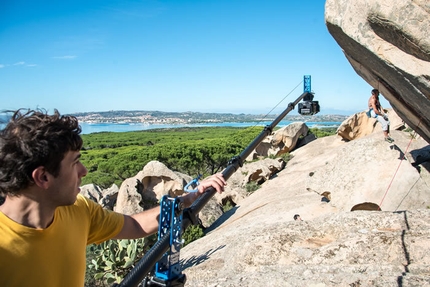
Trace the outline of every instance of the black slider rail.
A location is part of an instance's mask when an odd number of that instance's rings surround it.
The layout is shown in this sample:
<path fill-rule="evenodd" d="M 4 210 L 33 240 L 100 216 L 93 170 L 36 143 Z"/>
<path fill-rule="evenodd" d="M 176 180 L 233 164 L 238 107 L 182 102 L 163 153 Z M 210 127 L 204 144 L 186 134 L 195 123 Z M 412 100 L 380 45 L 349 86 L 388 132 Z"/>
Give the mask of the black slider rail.
<path fill-rule="evenodd" d="M 170 244 L 169 240 L 170 236 L 170 230 L 168 233 L 153 245 L 153 247 L 148 251 L 145 254 L 131 271 L 124 278 L 121 283 L 112 285 L 115 287 L 137 287 L 144 279 L 147 274 L 152 270 L 154 265 L 162 258 L 163 254 L 169 250 Z M 242 167 L 244 161 L 253 151 L 267 136 L 271 134 L 273 130 L 286 115 L 306 96 L 312 94 L 306 91 L 293 102 L 289 103 L 287 108 L 269 125 L 265 126 L 263 130 L 245 149 L 240 155 L 232 158 L 229 162 L 227 166 L 222 172 L 224 179 L 228 180 L 233 173 L 236 172 L 239 167 Z M 183 213 L 182 229 L 183 231 L 191 225 L 197 225 L 197 216 L 203 208 L 216 193 L 216 190 L 212 187 L 210 187 L 195 201 L 191 207 L 185 209 Z"/>

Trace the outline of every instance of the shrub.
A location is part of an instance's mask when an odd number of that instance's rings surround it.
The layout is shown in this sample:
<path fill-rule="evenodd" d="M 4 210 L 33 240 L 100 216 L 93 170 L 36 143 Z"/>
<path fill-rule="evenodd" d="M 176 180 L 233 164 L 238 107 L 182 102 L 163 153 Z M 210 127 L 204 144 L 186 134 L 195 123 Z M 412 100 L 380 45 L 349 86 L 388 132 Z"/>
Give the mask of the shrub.
<path fill-rule="evenodd" d="M 255 191 L 260 188 L 260 184 L 259 186 L 256 182 L 252 181 L 252 182 L 247 183 L 245 186 L 246 191 L 251 193 Z"/>
<path fill-rule="evenodd" d="M 94 245 L 88 245 L 86 249 L 87 258 L 86 259 L 86 265 L 87 267 L 85 275 L 85 287 L 95 287 L 95 286 L 99 287 L 103 287 L 108 286 L 101 281 L 97 281 L 95 278 L 96 270 L 93 268 L 89 269 L 91 268 L 88 267 L 92 260 L 96 259 L 96 255 L 93 251 L 95 247 Z"/>
<path fill-rule="evenodd" d="M 231 201 L 230 200 L 226 202 L 224 206 L 223 204 L 223 212 L 225 213 L 232 209 L 234 207 Z"/>
<path fill-rule="evenodd" d="M 98 245 L 90 245 L 87 249 L 87 261 L 90 260 L 87 266 L 87 273 L 93 275 L 94 280 L 100 284 L 97 286 L 105 286 L 102 284 L 108 284 L 119 283 L 128 272 L 133 268 L 135 264 L 143 255 L 145 251 L 149 248 L 147 242 L 151 239 L 147 238 L 141 238 L 143 239 L 127 240 L 112 240 L 106 241 Z M 86 278 L 88 282 L 92 281 L 91 278 Z"/>
<path fill-rule="evenodd" d="M 204 236 L 204 233 L 202 227 L 199 225 L 190 225 L 185 231 L 182 236 L 182 238 L 184 241 L 184 246 Z"/>
<path fill-rule="evenodd" d="M 337 130 L 337 128 L 321 128 L 323 129 L 315 128 L 311 128 L 310 130 L 309 128 L 309 133 L 315 134 L 314 135 L 318 138 L 319 138 L 327 136 L 335 135 Z"/>
<path fill-rule="evenodd" d="M 281 157 L 286 164 L 289 160 L 291 160 L 293 156 L 289 153 L 285 153 L 281 155 Z"/>

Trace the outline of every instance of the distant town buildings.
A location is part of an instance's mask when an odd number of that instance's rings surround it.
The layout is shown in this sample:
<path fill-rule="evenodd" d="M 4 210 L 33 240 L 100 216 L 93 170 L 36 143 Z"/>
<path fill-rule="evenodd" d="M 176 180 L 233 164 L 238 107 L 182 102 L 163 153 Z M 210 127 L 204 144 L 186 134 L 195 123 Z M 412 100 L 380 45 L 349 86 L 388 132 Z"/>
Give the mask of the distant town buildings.
<path fill-rule="evenodd" d="M 263 115 L 241 114 L 217 113 L 208 113 L 186 112 L 182 113 L 176 112 L 144 111 L 107 111 L 105 112 L 97 112 L 77 113 L 72 115 L 77 117 L 80 122 L 91 123 L 133 123 L 156 124 L 184 124 L 207 123 L 236 122 L 270 121 L 276 118 L 277 115 Z M 286 116 L 285 120 L 289 121 L 318 122 L 342 122 L 349 116 L 339 115 L 319 115 L 311 116 L 294 115 L 290 116 Z"/>

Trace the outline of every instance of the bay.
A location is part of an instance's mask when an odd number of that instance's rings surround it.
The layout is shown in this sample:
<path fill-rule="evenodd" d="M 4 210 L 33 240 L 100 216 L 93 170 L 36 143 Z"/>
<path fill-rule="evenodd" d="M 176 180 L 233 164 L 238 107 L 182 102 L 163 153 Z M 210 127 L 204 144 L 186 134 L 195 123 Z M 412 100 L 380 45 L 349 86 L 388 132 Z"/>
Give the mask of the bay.
<path fill-rule="evenodd" d="M 261 122 L 230 122 L 210 123 L 188 124 L 156 124 L 134 123 L 91 123 L 81 122 L 80 125 L 82 129 L 82 134 L 88 134 L 102 132 L 122 132 L 137 131 L 155 129 L 171 128 L 194 127 L 246 127 L 259 126 L 263 127 L 272 123 L 271 121 L 263 121 Z M 320 128 L 336 128 L 342 123 L 338 122 L 305 122 L 308 127 L 311 128 L 315 127 Z M 292 121 L 281 121 L 276 127 L 284 127 L 292 123 Z"/>

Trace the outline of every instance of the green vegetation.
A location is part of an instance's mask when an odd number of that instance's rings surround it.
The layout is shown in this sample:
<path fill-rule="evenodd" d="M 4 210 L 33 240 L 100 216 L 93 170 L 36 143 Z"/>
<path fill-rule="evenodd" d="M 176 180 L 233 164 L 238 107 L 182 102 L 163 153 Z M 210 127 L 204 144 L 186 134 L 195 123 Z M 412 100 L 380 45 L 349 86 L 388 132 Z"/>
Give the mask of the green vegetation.
<path fill-rule="evenodd" d="M 136 132 L 114 133 L 96 133 L 82 136 L 84 143 L 82 151 L 82 163 L 88 168 L 88 174 L 83 180 L 82 185 L 93 183 L 103 188 L 108 188 L 114 183 L 119 186 L 124 179 L 134 176 L 150 161 L 156 160 L 165 164 L 169 169 L 191 175 L 201 174 L 205 176 L 218 172 L 227 166 L 229 160 L 240 153 L 261 131 L 261 127 L 240 128 L 228 127 L 207 127 L 203 128 L 185 128 L 149 130 Z"/>
<path fill-rule="evenodd" d="M 87 268 L 86 285 L 89 286 L 96 284 L 99 286 L 110 285 L 114 283 L 119 283 L 129 271 L 133 268 L 135 263 L 142 257 L 145 251 L 149 250 L 147 243 L 148 239 L 143 239 L 127 240 L 112 240 L 106 241 L 98 245 L 90 245 L 87 249 Z"/>
<path fill-rule="evenodd" d="M 82 163 L 88 168 L 88 175 L 83 178 L 82 185 L 93 183 L 103 188 L 108 188 L 114 183 L 120 186 L 123 180 L 137 174 L 149 161 L 156 160 L 165 164 L 169 169 L 191 175 L 202 174 L 204 177 L 217 172 L 225 168 L 229 160 L 243 151 L 262 130 L 261 127 L 238 128 L 232 127 L 198 127 L 196 128 L 159 129 L 132 132 L 116 133 L 108 132 L 83 135 L 84 145 L 82 151 Z M 311 128 L 309 132 L 315 134 L 317 138 L 335 134 L 336 128 Z M 288 155 L 282 156 L 288 161 Z"/>
<path fill-rule="evenodd" d="M 129 240 L 112 240 L 106 241 L 98 245 L 92 244 L 87 247 L 87 265 L 85 281 L 85 286 L 92 287 L 97 286 L 101 287 L 110 286 L 114 283 L 119 283 L 131 270 L 143 256 L 153 245 L 157 239 L 156 234 L 146 238 Z M 184 246 L 204 236 L 204 232 L 202 227 L 192 225 L 187 228 L 182 236 L 184 242 Z"/>
<path fill-rule="evenodd" d="M 289 153 L 285 153 L 280 156 L 283 160 L 285 163 L 289 163 L 287 162 L 292 159 L 293 156 Z"/>
<path fill-rule="evenodd" d="M 232 209 L 234 206 L 230 200 L 229 200 L 223 205 L 222 209 L 223 207 L 223 212 L 225 213 Z"/>
<path fill-rule="evenodd" d="M 310 128 L 308 132 L 314 134 L 317 138 L 321 138 L 327 136 L 335 135 L 336 133 L 337 128 L 325 128 L 321 129 L 317 128 Z"/>
<path fill-rule="evenodd" d="M 409 135 L 411 139 L 415 139 L 417 135 L 416 130 L 415 132 L 412 128 L 408 127 L 402 130 L 404 131 L 402 132 L 409 133 Z"/>
<path fill-rule="evenodd" d="M 95 245 L 88 245 L 86 249 L 86 264 L 85 283 L 85 287 L 93 287 L 97 286 L 98 287 L 102 287 L 107 286 L 102 281 L 98 280 L 95 279 L 95 275 L 97 271 L 93 268 L 88 267 L 91 265 L 92 260 L 95 260 L 97 255 L 96 254 L 93 250 Z"/>
<path fill-rule="evenodd" d="M 245 187 L 246 191 L 250 193 L 254 192 L 255 191 L 261 187 L 259 184 L 253 181 L 250 182 L 245 185 Z"/>
<path fill-rule="evenodd" d="M 182 236 L 182 238 L 184 241 L 184 246 L 204 236 L 204 232 L 202 227 L 199 225 L 190 225 L 185 231 Z"/>

